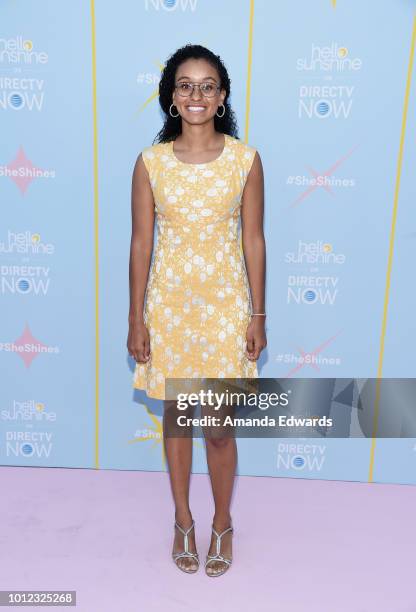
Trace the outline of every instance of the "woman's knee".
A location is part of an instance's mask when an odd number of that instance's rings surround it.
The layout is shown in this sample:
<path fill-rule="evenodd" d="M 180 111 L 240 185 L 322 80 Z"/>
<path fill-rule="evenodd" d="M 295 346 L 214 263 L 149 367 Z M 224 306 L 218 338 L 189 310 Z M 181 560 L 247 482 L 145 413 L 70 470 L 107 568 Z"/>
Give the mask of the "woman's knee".
<path fill-rule="evenodd" d="M 233 437 L 229 436 L 216 437 L 212 437 L 206 436 L 205 438 L 207 446 L 211 447 L 213 449 L 223 449 L 232 444 L 234 439 Z"/>
<path fill-rule="evenodd" d="M 179 417 L 184 416 L 188 418 L 192 418 L 194 410 L 194 407 L 189 405 L 189 403 L 185 409 L 179 409 L 176 400 L 164 400 L 164 407 L 163 421 L 164 427 L 164 435 L 168 437 L 188 437 L 192 435 L 192 427 L 188 425 L 183 425 L 183 419 L 178 421 Z"/>

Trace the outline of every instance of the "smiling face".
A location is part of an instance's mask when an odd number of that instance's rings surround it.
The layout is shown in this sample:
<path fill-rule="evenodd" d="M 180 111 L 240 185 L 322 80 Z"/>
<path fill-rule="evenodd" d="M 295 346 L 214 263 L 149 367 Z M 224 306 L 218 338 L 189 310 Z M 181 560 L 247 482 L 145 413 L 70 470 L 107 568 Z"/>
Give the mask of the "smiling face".
<path fill-rule="evenodd" d="M 174 89 L 172 100 L 183 120 L 191 124 L 201 124 L 211 120 L 215 115 L 219 106 L 223 104 L 226 94 L 225 88 L 219 91 L 216 88 L 220 86 L 220 81 L 217 69 L 204 59 L 188 59 L 179 66 L 176 72 L 175 85 L 178 86 Z M 201 85 L 202 89 L 206 88 L 206 94 L 215 94 L 211 96 L 204 96 L 199 87 L 194 87 L 192 92 L 190 96 L 186 96 L 180 95 L 180 92 L 187 93 L 187 88 L 191 91 L 191 83 L 197 83 Z"/>

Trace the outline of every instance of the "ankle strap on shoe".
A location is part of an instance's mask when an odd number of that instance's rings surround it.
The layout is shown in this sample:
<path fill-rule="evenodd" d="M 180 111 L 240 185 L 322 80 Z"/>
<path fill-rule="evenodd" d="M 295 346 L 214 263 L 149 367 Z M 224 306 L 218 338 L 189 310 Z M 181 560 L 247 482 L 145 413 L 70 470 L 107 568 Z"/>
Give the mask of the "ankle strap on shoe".
<path fill-rule="evenodd" d="M 228 532 L 233 531 L 233 527 L 232 525 L 226 529 L 219 534 L 217 532 L 214 527 L 215 526 L 212 526 L 212 530 L 216 537 L 216 557 L 220 556 L 221 546 L 222 537 Z M 224 560 L 226 559 L 222 559 L 220 560 Z"/>
<path fill-rule="evenodd" d="M 193 528 L 194 528 L 195 523 L 193 520 L 191 526 L 186 530 L 185 530 L 175 521 L 174 527 L 177 527 L 179 530 L 184 536 L 184 553 L 188 553 L 191 554 L 193 553 L 189 553 L 188 546 L 188 535 Z"/>

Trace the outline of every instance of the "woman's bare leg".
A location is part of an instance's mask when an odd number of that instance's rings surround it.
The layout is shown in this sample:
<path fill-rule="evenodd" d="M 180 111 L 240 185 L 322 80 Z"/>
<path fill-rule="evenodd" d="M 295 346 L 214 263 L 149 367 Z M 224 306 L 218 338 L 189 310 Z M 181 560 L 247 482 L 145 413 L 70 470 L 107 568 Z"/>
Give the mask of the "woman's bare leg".
<path fill-rule="evenodd" d="M 164 400 L 164 430 L 164 442 L 169 471 L 171 487 L 175 506 L 175 519 L 184 530 L 188 529 L 192 523 L 192 516 L 189 505 L 189 490 L 192 461 L 192 437 L 172 437 L 174 425 L 173 421 L 178 414 L 188 414 L 187 410 L 178 412 L 175 400 Z M 172 553 L 182 552 L 184 548 L 184 536 L 176 527 Z M 197 562 L 191 558 L 180 558 L 177 562 L 182 568 L 192 570 L 197 568 Z M 195 534 L 193 529 L 188 536 L 190 552 L 196 552 Z"/>
<path fill-rule="evenodd" d="M 215 507 L 215 513 L 213 519 L 213 525 L 218 534 L 231 526 L 230 507 L 237 463 L 237 447 L 235 439 L 232 435 L 228 435 L 221 437 L 216 437 L 215 432 L 214 435 L 206 434 L 205 438 L 206 442 L 207 460 L 211 483 Z M 222 537 L 221 544 L 221 553 L 225 558 L 232 558 L 232 532 L 229 532 Z M 210 572 L 215 573 L 224 569 L 225 563 L 220 561 L 213 561 L 209 563 Z M 212 555 L 216 553 L 216 537 L 212 533 L 209 554 Z M 225 406 L 225 411 L 220 414 L 233 414 L 233 408 L 229 409 Z"/>

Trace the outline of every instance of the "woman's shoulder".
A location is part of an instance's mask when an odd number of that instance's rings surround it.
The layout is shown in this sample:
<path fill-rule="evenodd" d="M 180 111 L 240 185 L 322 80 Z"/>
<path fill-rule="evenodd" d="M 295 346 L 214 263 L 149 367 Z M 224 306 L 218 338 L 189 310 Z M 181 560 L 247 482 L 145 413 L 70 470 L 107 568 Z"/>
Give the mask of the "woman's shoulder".
<path fill-rule="evenodd" d="M 142 157 L 148 160 L 152 160 L 156 158 L 161 154 L 166 151 L 167 143 L 154 143 L 156 144 L 145 146 L 141 151 Z"/>
<path fill-rule="evenodd" d="M 255 157 L 257 149 L 254 145 L 247 143 L 237 138 L 230 136 L 230 145 L 234 152 L 245 168 L 248 173 L 251 167 Z"/>
<path fill-rule="evenodd" d="M 160 166 L 163 161 L 163 154 L 167 153 L 168 143 L 155 143 L 155 144 L 146 146 L 142 149 L 140 154 L 142 158 L 144 164 L 148 172 L 150 177 L 152 177 L 154 172 Z"/>
<path fill-rule="evenodd" d="M 239 154 L 245 158 L 252 160 L 254 156 L 258 149 L 253 145 L 245 142 L 240 139 L 236 138 L 232 136 L 229 136 L 229 140 L 232 148 Z"/>

